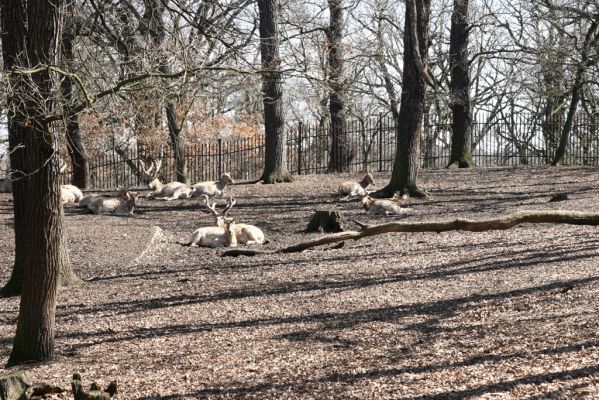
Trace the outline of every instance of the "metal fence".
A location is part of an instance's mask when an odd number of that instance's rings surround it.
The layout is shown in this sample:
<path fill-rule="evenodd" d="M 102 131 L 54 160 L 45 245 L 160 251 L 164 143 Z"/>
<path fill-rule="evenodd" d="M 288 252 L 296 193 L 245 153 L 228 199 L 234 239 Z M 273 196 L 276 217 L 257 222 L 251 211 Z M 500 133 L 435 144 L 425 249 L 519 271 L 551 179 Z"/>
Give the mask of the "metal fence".
<path fill-rule="evenodd" d="M 559 120 L 543 121 L 531 115 L 510 116 L 509 120 L 474 118 L 471 141 L 473 161 L 480 166 L 546 165 L 554 155 L 563 121 Z M 200 143 L 187 143 L 185 153 L 189 177 L 192 182 L 217 179 L 223 172 L 229 172 L 234 179 L 255 179 L 260 176 L 264 163 L 264 136 L 251 138 L 217 139 Z M 391 115 L 380 115 L 367 120 L 354 120 L 347 123 L 347 133 L 353 156 L 350 165 L 350 171 L 391 171 L 396 151 L 396 133 Z M 328 127 L 297 123 L 287 131 L 287 168 L 294 174 L 315 174 L 327 172 L 329 164 L 330 139 Z M 140 156 L 136 149 L 122 150 L 112 148 L 97 158 L 90 160 L 91 186 L 97 189 L 108 189 L 123 185 L 135 186 L 143 184 L 144 178 L 139 172 L 141 168 Z M 599 119 L 580 117 L 575 120 L 563 164 L 578 165 L 599 165 Z M 451 124 L 432 121 L 423 124 L 421 144 L 421 167 L 426 168 L 439 168 L 448 165 L 451 146 Z M 173 151 L 165 147 L 158 153 L 162 160 L 161 179 L 168 181 L 176 179 Z M 147 157 L 147 149 L 142 153 Z"/>

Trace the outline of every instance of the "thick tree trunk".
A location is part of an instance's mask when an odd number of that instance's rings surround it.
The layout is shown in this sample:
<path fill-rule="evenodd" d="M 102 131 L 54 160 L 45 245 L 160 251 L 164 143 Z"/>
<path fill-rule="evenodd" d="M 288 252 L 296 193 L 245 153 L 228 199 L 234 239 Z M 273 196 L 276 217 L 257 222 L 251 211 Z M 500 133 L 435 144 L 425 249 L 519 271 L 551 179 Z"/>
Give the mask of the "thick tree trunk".
<path fill-rule="evenodd" d="M 176 119 L 176 104 L 172 101 L 167 101 L 166 106 L 166 112 L 170 144 L 174 155 L 176 170 L 176 181 L 188 184 L 190 183 L 185 156 L 185 143 Z"/>
<path fill-rule="evenodd" d="M 343 36 L 343 7 L 342 0 L 329 0 L 330 24 L 326 32 L 329 47 L 328 62 L 328 68 L 329 76 L 328 80 L 330 93 L 329 98 L 329 108 L 331 120 L 331 142 L 329 168 L 330 171 L 341 172 L 348 172 L 350 164 L 354 156 L 346 129 L 345 112 L 345 84 L 343 76 L 343 71 L 344 57 L 342 40 Z"/>
<path fill-rule="evenodd" d="M 448 167 L 468 168 L 474 165 L 471 152 L 472 118 L 470 99 L 470 82 L 468 57 L 469 29 L 468 23 L 469 5 L 469 0 L 454 0 L 450 38 L 450 52 L 449 56 L 451 72 L 450 90 L 451 94 L 452 128 L 451 153 Z"/>
<path fill-rule="evenodd" d="M 66 123 L 66 143 L 72 166 L 72 176 L 71 183 L 76 186 L 82 189 L 89 188 L 90 184 L 89 165 L 87 153 L 83 143 L 80 131 L 78 117 L 76 114 L 67 118 Z M 66 28 L 62 36 L 62 51 L 65 62 L 70 63 L 74 58 L 75 27 L 71 22 Z M 69 77 L 64 77 L 62 83 L 62 92 L 65 106 L 71 105 L 75 96 L 73 82 Z"/>
<path fill-rule="evenodd" d="M 420 148 L 422 119 L 425 107 L 425 97 L 426 87 L 425 82 L 432 83 L 427 71 L 429 35 L 430 0 L 406 0 L 404 51 L 404 68 L 402 78 L 401 104 L 395 127 L 397 138 L 397 148 L 390 183 L 384 188 L 377 192 L 375 196 L 390 197 L 398 191 L 402 194 L 418 197 L 422 197 L 426 194 L 418 188 L 417 181 L 420 159 Z"/>
<path fill-rule="evenodd" d="M 9 143 L 14 180 L 13 185 L 15 240 L 15 259 L 23 265 L 23 285 L 17 327 L 12 351 L 9 360 L 9 365 L 30 361 L 48 360 L 53 357 L 54 349 L 56 297 L 61 267 L 65 255 L 59 180 L 58 139 L 54 128 L 43 120 L 54 109 L 52 80 L 47 69 L 27 77 L 9 73 L 7 95 Z M 31 0 L 26 4 L 17 0 L 5 0 L 0 3 L 4 68 L 13 72 L 20 67 L 29 67 L 41 64 L 55 64 L 57 43 L 60 33 L 60 10 L 62 6 L 59 1 Z"/>
<path fill-rule="evenodd" d="M 286 142 L 286 134 L 284 128 L 284 116 L 282 108 L 282 81 L 280 69 L 281 60 L 279 54 L 279 30 L 278 26 L 279 16 L 279 4 L 277 0 L 258 0 L 260 24 L 259 28 L 261 41 L 260 45 L 262 72 L 262 89 L 264 113 L 265 137 L 265 168 L 260 179 L 265 183 L 287 182 L 292 180 L 286 166 L 287 155 Z"/>

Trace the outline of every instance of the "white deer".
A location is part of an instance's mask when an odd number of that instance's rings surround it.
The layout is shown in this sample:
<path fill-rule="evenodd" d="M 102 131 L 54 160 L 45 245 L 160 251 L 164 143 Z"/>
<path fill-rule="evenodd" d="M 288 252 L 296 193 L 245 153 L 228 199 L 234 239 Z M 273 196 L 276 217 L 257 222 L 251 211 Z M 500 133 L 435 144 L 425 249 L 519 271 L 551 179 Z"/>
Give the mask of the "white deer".
<path fill-rule="evenodd" d="M 132 192 L 122 188 L 117 197 L 111 197 L 97 196 L 89 203 L 87 207 L 92 214 L 111 214 L 121 216 L 132 216 L 134 210 L 136 197 L 138 196 L 138 192 Z"/>
<path fill-rule="evenodd" d="M 390 200 L 382 199 L 374 199 L 369 196 L 365 196 L 362 200 L 362 205 L 366 212 L 371 214 L 378 215 L 397 215 L 404 214 L 408 212 L 413 210 L 409 208 L 403 208 L 398 204 Z"/>
<path fill-rule="evenodd" d="M 141 160 L 139 160 L 144 174 L 150 182 L 148 186 L 152 191 L 145 197 L 160 200 L 166 200 L 168 201 L 178 199 L 186 199 L 191 197 L 195 189 L 181 182 L 171 182 L 167 184 L 164 184 L 157 178 L 162 164 L 162 160 L 157 161 L 153 159 L 149 167 L 146 167 L 145 163 Z"/>
<path fill-rule="evenodd" d="M 235 226 L 235 234 L 238 243 L 247 245 L 256 244 L 265 244 L 266 242 L 264 233 L 261 229 L 254 225 L 237 223 Z M 208 195 L 202 195 L 204 205 L 209 209 L 214 219 L 215 225 L 218 227 L 224 227 L 228 214 L 236 204 L 236 200 L 231 197 L 229 199 L 226 206 L 221 214 L 219 214 L 215 207 L 215 203 L 210 204 Z"/>
<path fill-rule="evenodd" d="M 346 196 L 340 200 L 345 200 L 353 196 L 364 196 L 367 194 L 366 189 L 369 185 L 374 184 L 373 175 L 368 171 L 360 182 L 348 181 L 343 182 L 339 185 L 338 192 L 339 196 Z"/>
<path fill-rule="evenodd" d="M 193 197 L 200 197 L 204 195 L 210 196 L 210 197 L 218 195 L 222 197 L 224 195 L 224 191 L 227 185 L 234 184 L 234 182 L 231 177 L 229 173 L 224 173 L 218 181 L 210 181 L 200 182 L 193 185 L 194 190 Z"/>
<path fill-rule="evenodd" d="M 224 218 L 222 227 L 216 226 L 202 227 L 193 232 L 189 240 L 187 246 L 198 247 L 208 247 L 212 248 L 225 247 L 237 247 L 237 239 L 235 231 L 235 221 L 228 218 Z"/>
<path fill-rule="evenodd" d="M 82 191 L 78 187 L 74 185 L 67 184 L 61 186 L 61 204 L 70 203 L 76 203 L 80 201 L 84 197 Z"/>

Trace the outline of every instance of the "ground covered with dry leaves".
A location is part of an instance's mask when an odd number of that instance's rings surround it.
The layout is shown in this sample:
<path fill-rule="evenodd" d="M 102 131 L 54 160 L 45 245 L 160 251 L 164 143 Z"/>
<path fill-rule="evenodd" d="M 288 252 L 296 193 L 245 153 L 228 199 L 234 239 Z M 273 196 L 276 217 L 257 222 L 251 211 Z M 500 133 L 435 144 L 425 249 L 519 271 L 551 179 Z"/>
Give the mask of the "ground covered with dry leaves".
<path fill-rule="evenodd" d="M 117 377 L 120 387 L 119 399 L 255 398 L 260 399 L 480 399 L 599 399 L 599 228 L 563 225 L 526 224 L 507 231 L 385 234 L 345 244 L 343 248 L 322 247 L 294 254 L 265 254 L 252 257 L 220 258 L 221 250 L 181 247 L 195 228 L 212 222 L 194 200 L 163 202 L 140 199 L 136 218 L 88 215 L 71 205 L 65 211 L 71 262 L 86 285 L 60 289 L 57 317 L 56 358 L 54 362 L 25 366 L 31 379 L 69 387 L 72 372 L 81 372 L 84 381 L 96 380 L 103 386 Z M 599 212 L 599 168 L 541 168 L 442 170 L 421 172 L 420 184 L 430 192 L 430 198 L 401 201 L 413 210 L 403 221 L 447 221 L 461 217 L 483 219 L 522 210 L 559 209 Z M 292 185 L 234 185 L 230 191 L 239 201 L 232 214 L 239 221 L 258 224 L 272 241 L 265 248 L 277 248 L 319 236 L 302 232 L 314 210 L 342 210 L 346 216 L 371 224 L 389 222 L 392 218 L 366 216 L 357 201 L 338 203 L 332 195 L 339 181 L 349 175 L 300 176 Z M 13 258 L 12 206 L 7 195 L 0 196 L 0 285 L 8 279 Z M 0 299 L 0 364 L 7 362 L 16 325 L 18 299 Z M 567 201 L 548 202 L 553 194 L 568 192 Z M 375 173 L 376 187 L 382 187 L 390 176 Z"/>

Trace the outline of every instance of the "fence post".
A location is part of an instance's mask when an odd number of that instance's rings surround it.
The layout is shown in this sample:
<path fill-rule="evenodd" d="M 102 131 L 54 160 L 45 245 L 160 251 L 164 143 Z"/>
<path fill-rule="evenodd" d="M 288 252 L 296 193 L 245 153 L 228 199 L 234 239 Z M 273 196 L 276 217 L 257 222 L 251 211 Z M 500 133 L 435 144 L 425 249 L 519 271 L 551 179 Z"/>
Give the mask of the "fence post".
<path fill-rule="evenodd" d="M 303 123 L 301 120 L 298 124 L 298 165 L 297 174 L 301 176 L 302 168 L 302 139 L 303 127 Z"/>
<path fill-rule="evenodd" d="M 378 171 L 381 172 L 383 171 L 383 130 L 382 123 L 383 119 L 382 114 L 380 111 L 378 118 L 379 132 L 379 167 Z"/>
<path fill-rule="evenodd" d="M 220 178 L 222 175 L 222 171 L 223 167 L 222 162 L 222 138 L 218 138 L 218 174 L 217 179 L 221 179 Z"/>

